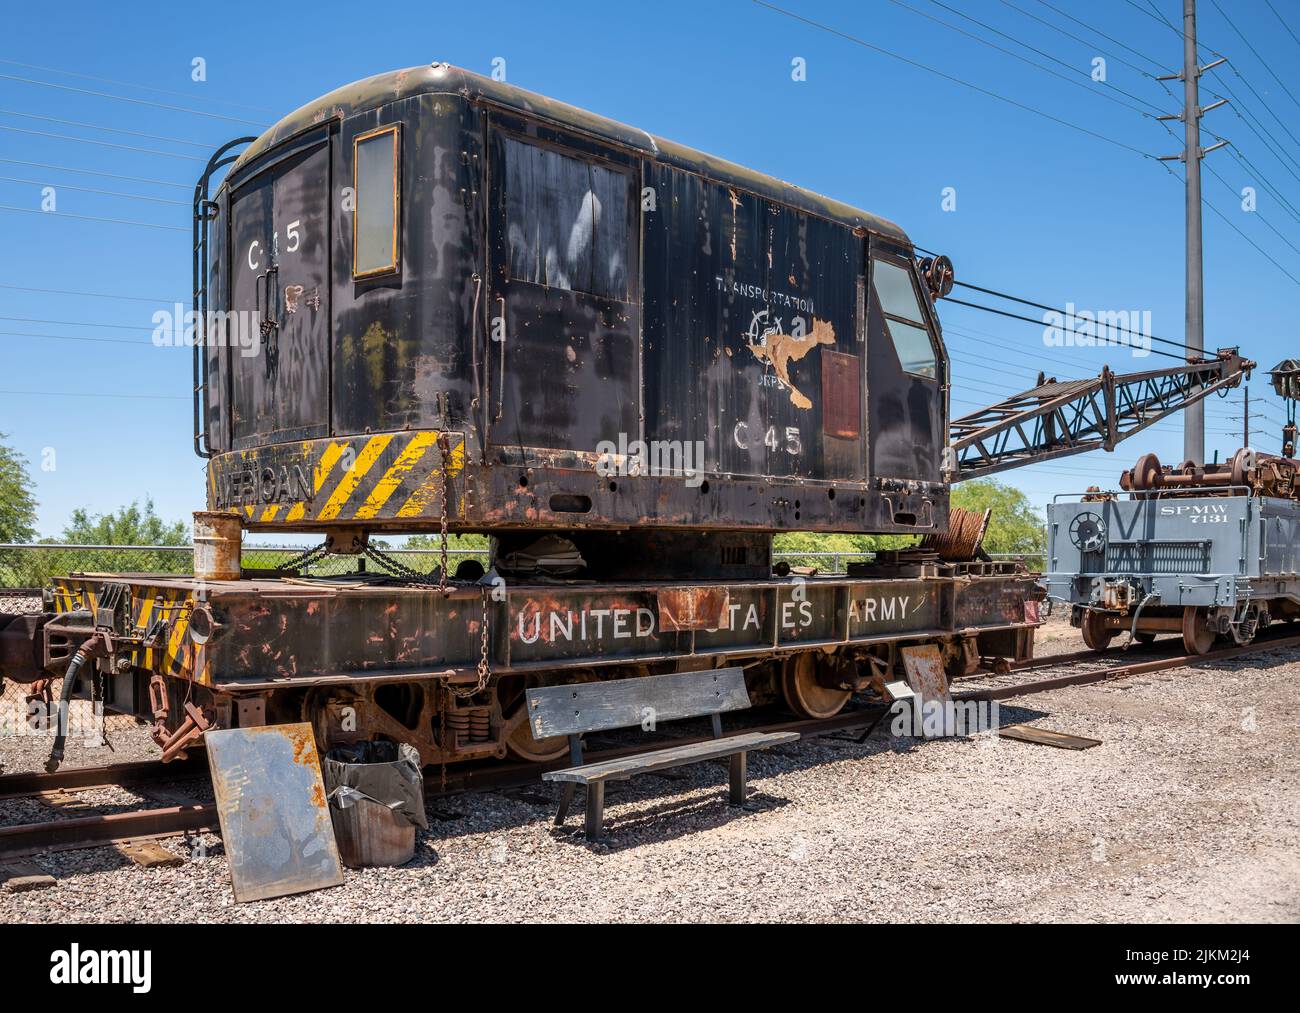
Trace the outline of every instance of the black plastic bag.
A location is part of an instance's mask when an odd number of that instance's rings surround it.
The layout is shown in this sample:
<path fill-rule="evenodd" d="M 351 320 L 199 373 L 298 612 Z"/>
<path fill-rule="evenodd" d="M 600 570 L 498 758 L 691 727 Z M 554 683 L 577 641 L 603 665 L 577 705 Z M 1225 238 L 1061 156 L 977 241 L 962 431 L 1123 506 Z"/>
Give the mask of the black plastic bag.
<path fill-rule="evenodd" d="M 427 830 L 428 824 L 424 806 L 423 783 L 418 751 L 409 744 L 381 740 L 355 743 L 330 749 L 323 758 L 322 770 L 330 803 L 341 809 L 346 809 L 362 798 L 375 802 L 403 815 L 412 824 Z"/>

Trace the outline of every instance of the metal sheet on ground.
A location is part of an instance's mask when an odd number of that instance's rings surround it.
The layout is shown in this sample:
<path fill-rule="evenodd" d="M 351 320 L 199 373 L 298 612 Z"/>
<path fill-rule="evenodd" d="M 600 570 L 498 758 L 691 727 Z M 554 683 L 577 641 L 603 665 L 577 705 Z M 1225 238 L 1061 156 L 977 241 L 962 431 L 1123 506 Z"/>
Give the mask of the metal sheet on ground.
<path fill-rule="evenodd" d="M 311 724 L 299 723 L 207 732 L 205 737 L 224 844 L 236 903 L 241 903 L 342 885 L 343 874 L 331 822 Z"/>
<path fill-rule="evenodd" d="M 901 652 L 908 683 L 916 695 L 912 702 L 914 726 L 919 725 L 924 738 L 940 737 L 959 733 L 954 727 L 954 710 L 940 652 L 933 643 L 903 648 Z"/>
<path fill-rule="evenodd" d="M 1100 745 L 1101 740 L 1071 735 L 1037 727 L 1024 725 L 1009 725 L 999 730 L 998 734 L 1002 737 L 1037 744 L 1042 744 L 1070 750 L 1084 750 Z"/>

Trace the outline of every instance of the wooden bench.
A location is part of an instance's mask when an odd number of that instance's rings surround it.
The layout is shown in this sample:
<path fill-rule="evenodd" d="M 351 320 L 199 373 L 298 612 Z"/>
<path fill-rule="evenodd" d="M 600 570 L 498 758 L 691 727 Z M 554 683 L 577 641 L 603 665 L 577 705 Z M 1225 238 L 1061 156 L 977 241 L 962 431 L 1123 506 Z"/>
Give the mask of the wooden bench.
<path fill-rule="evenodd" d="M 569 737 L 571 767 L 542 774 L 544 780 L 565 783 L 554 825 L 563 825 L 578 784 L 586 786 L 586 839 L 597 839 L 602 831 L 605 782 L 724 757 L 730 757 L 730 804 L 740 805 L 745 801 L 747 752 L 797 740 L 799 733 L 744 733 L 723 738 L 720 714 L 750 707 L 742 668 L 735 667 L 638 678 L 527 689 L 527 702 L 530 727 L 535 740 L 562 735 Z M 707 715 L 711 717 L 714 738 L 584 765 L 581 734 L 637 726 L 653 728 L 657 723 Z"/>

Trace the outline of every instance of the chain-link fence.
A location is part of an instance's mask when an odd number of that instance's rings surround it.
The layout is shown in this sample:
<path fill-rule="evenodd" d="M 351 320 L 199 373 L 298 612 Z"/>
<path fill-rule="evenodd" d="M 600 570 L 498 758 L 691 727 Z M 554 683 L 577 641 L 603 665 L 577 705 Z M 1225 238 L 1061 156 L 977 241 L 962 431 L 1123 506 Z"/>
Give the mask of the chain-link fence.
<path fill-rule="evenodd" d="M 106 546 L 59 544 L 0 544 L 0 589 L 41 589 L 51 578 L 76 573 L 140 573 L 191 574 L 194 554 L 190 546 Z M 244 570 L 274 572 L 288 567 L 298 570 L 303 576 L 338 576 L 375 571 L 381 564 L 360 555 L 329 555 L 300 566 L 294 559 L 312 547 L 245 545 L 241 556 Z M 871 560 L 872 552 L 774 552 L 774 561 L 786 561 L 793 567 L 809 567 L 826 574 L 845 573 L 850 562 Z M 431 573 L 441 561 L 438 549 L 384 549 L 382 554 L 419 573 Z M 487 550 L 448 549 L 449 568 L 453 574 L 462 560 L 473 559 L 487 567 Z M 1022 561 L 1031 570 L 1040 571 L 1045 563 L 1044 555 L 999 553 L 992 558 Z"/>
<path fill-rule="evenodd" d="M 59 544 L 8 544 L 0 544 L 0 589 L 39 589 L 47 585 L 50 579 L 75 573 L 121 573 L 186 574 L 193 571 L 193 549 L 189 546 L 110 546 Z M 294 560 L 313 547 L 246 545 L 242 551 L 242 565 L 245 570 L 271 572 L 290 567 L 305 576 L 337 576 L 373 571 L 378 564 L 364 556 L 348 555 L 329 555 L 300 566 Z M 384 555 L 417 572 L 429 573 L 440 564 L 440 552 L 436 549 L 384 549 Z M 475 559 L 487 566 L 487 550 L 448 549 L 449 568 L 452 574 L 464 559 Z"/>
<path fill-rule="evenodd" d="M 0 678 L 0 742 L 24 744 L 0 748 L 0 766 L 9 771 L 39 769 L 52 744 L 60 711 L 61 679 L 52 679 L 48 685 L 49 696 L 32 694 L 32 686 Z M 101 712 L 89 699 L 75 699 L 69 702 L 66 716 L 68 736 L 68 766 L 79 766 L 113 762 L 114 749 L 101 747 L 129 730 L 141 727 L 145 722 L 130 715 Z M 40 611 L 41 598 L 28 594 L 17 594 L 0 586 L 0 615 Z"/>

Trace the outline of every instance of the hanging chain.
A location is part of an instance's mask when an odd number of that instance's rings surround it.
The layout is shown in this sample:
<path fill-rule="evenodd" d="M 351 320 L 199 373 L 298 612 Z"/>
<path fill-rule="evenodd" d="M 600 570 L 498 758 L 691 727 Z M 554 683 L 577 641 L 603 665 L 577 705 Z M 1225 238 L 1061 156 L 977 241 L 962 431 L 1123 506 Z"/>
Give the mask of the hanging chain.
<path fill-rule="evenodd" d="M 450 594 L 447 583 L 448 575 L 448 513 L 449 441 L 446 431 L 439 433 L 438 444 L 440 455 L 441 480 L 440 535 L 440 564 L 439 589 L 445 598 Z"/>
<path fill-rule="evenodd" d="M 101 668 L 97 672 L 97 692 L 92 690 L 92 712 L 94 712 L 95 697 L 98 696 L 99 707 L 98 712 L 95 716 L 98 729 L 98 737 L 101 744 L 113 749 L 107 735 L 106 712 L 106 676 Z"/>
<path fill-rule="evenodd" d="M 440 589 L 440 585 L 436 585 L 429 581 L 430 574 L 418 571 L 409 566 L 370 543 L 366 543 L 361 550 L 364 555 L 387 569 L 393 574 L 402 578 L 414 587 L 424 589 Z"/>
<path fill-rule="evenodd" d="M 440 794 L 446 794 L 446 777 L 447 757 L 449 753 L 447 734 L 447 719 L 451 704 L 451 694 L 445 694 L 440 703 L 440 729 L 439 734 L 440 756 Z"/>
<path fill-rule="evenodd" d="M 462 689 L 448 683 L 448 689 L 453 696 L 459 699 L 469 699 L 484 691 L 487 687 L 491 677 L 490 655 L 489 606 L 489 585 L 485 584 L 481 588 L 480 652 L 477 667 L 477 680 L 473 686 Z"/>
<path fill-rule="evenodd" d="M 301 572 L 306 570 L 306 568 L 324 559 L 329 553 L 326 542 L 316 547 L 305 551 L 285 562 L 278 568 L 282 570 L 297 570 Z"/>

